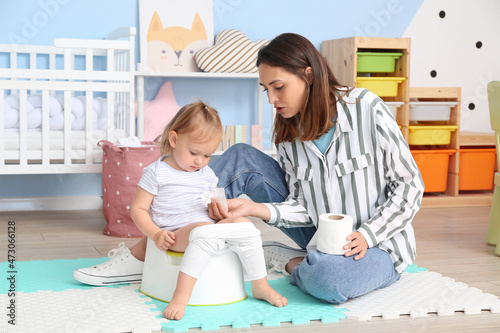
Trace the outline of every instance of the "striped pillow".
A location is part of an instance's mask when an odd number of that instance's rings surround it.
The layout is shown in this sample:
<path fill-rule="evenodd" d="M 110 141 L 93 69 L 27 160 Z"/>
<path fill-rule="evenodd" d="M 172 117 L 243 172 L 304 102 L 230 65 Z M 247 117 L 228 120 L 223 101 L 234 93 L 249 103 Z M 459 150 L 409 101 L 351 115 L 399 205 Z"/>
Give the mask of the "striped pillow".
<path fill-rule="evenodd" d="M 243 32 L 234 29 L 222 30 L 217 34 L 214 46 L 202 49 L 198 51 L 195 57 L 197 65 L 202 71 L 216 73 L 257 73 L 256 60 L 258 50 L 269 42 L 268 40 L 259 40 L 255 42 L 251 41 Z"/>

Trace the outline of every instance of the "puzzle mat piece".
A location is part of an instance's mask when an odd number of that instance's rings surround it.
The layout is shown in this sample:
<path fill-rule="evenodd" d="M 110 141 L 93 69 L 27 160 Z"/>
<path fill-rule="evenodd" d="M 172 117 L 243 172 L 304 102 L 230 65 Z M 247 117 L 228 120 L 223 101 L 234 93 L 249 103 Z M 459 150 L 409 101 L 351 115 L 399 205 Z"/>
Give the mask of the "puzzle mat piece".
<path fill-rule="evenodd" d="M 428 270 L 428 269 L 421 267 L 419 267 L 415 264 L 411 264 L 407 266 L 407 268 L 403 271 L 409 273 L 427 272 Z"/>
<path fill-rule="evenodd" d="M 175 332 L 184 332 L 191 328 L 201 328 L 201 330 L 215 330 L 223 326 L 231 326 L 236 329 L 249 327 L 253 324 L 262 324 L 262 326 L 278 326 L 283 322 L 290 322 L 294 324 L 308 324 L 312 320 L 320 320 L 324 322 L 337 322 L 340 318 L 345 318 L 344 309 L 338 309 L 303 292 L 296 286 L 289 284 L 289 278 L 282 276 L 278 279 L 270 280 L 269 284 L 278 292 L 287 298 L 289 302 L 287 306 L 280 308 L 274 307 L 265 301 L 254 299 L 252 295 L 250 282 L 245 282 L 245 290 L 249 296 L 246 300 L 234 304 L 215 306 L 188 306 L 183 318 L 178 321 L 170 321 L 162 325 L 164 331 Z M 154 299 L 152 302 L 162 313 L 168 304 Z"/>
<path fill-rule="evenodd" d="M 380 289 L 360 297 L 349 300 L 341 305 L 347 309 L 346 314 L 348 319 L 370 320 L 374 317 L 381 316 L 385 319 L 396 319 L 403 315 L 409 315 L 413 318 L 426 317 L 428 313 L 436 313 L 440 316 L 453 316 L 457 310 L 466 314 L 479 314 L 483 310 L 489 310 L 493 313 L 500 313 L 500 301 L 495 295 L 484 293 L 479 289 L 469 287 L 465 284 L 433 272 L 422 272 L 413 273 L 404 272 L 399 281 L 385 288 Z"/>
<path fill-rule="evenodd" d="M 94 287 L 77 282 L 74 280 L 72 275 L 74 270 L 78 268 L 94 266 L 110 259 L 104 256 L 100 258 L 57 259 L 51 260 L 17 261 L 15 269 L 16 273 L 16 290 L 28 293 L 44 290 L 60 291 L 72 289 L 90 289 Z M 0 279 L 0 294 L 5 293 L 9 290 L 10 281 L 6 279 Z M 8 262 L 0 262 L 0 271 L 6 272 L 10 271 Z M 271 279 L 278 279 L 284 276 L 279 273 L 271 273 L 268 278 Z M 412 266 L 417 271 L 423 269 L 411 264 L 407 270 L 408 272 Z M 107 286 L 112 288 L 117 286 Z"/>
<path fill-rule="evenodd" d="M 19 261 L 15 263 L 16 279 L 16 290 L 28 293 L 44 290 L 60 291 L 72 289 L 90 289 L 94 287 L 77 282 L 73 278 L 73 271 L 78 268 L 94 266 L 110 259 L 104 256 L 103 258 L 91 258 L 46 260 L 24 261 Z M 9 290 L 10 281 L 2 278 L 0 281 L 0 293 L 5 293 Z M 8 262 L 0 262 L 0 271 L 5 272 L 11 271 L 8 266 Z"/>
<path fill-rule="evenodd" d="M 57 333 L 104 332 L 108 333 L 121 332 L 149 332 L 153 330 L 161 330 L 161 324 L 167 322 L 160 313 L 154 311 L 154 307 L 146 304 L 151 300 L 137 291 L 137 286 L 123 286 L 115 288 L 98 287 L 87 290 L 77 289 L 57 292 L 49 291 L 41 291 L 34 293 L 26 293 L 22 292 L 16 293 L 16 326 L 9 325 L 6 320 L 0 320 L 0 332 L 30 333 L 34 332 L 41 333 Z M 7 306 L 11 299 L 6 295 L 0 295 L 0 304 Z"/>
<path fill-rule="evenodd" d="M 251 324 L 261 324 L 264 326 L 280 325 L 281 322 L 291 322 L 294 324 L 308 324 L 312 320 L 320 320 L 323 322 L 335 322 L 344 317 L 336 313 L 331 315 L 324 311 L 330 310 L 330 305 L 319 301 L 315 298 L 302 292 L 298 287 L 292 286 L 289 282 L 289 278 L 284 278 L 283 274 L 270 270 L 267 278 L 271 286 L 283 295 L 288 298 L 289 303 L 286 307 L 281 309 L 270 306 L 265 302 L 256 300 L 252 297 L 242 302 L 230 305 L 211 307 L 188 307 L 191 313 L 189 318 L 187 310 L 185 316 L 180 322 L 172 321 L 167 324 L 163 325 L 163 330 L 174 332 L 184 332 L 191 328 L 200 328 L 204 330 L 218 329 L 222 326 L 231 326 L 234 328 L 243 328 L 250 327 Z M 411 263 L 405 271 L 411 273 L 426 271 L 428 270 Z M 152 301 L 163 312 L 167 304 L 156 300 Z M 251 288 L 249 282 L 245 282 L 246 293 L 251 296 Z M 309 305 L 318 306 L 318 314 L 312 313 Z M 277 311 L 283 311 L 282 316 L 274 318 Z M 226 306 L 232 312 L 226 312 Z M 250 308 L 260 309 L 255 311 Z M 339 306 L 337 310 L 343 310 Z M 289 313 L 284 310 L 291 310 Z M 253 302 L 251 304 L 243 302 Z M 211 308 L 217 310 L 213 312 Z M 212 317 L 215 314 L 217 318 Z"/>

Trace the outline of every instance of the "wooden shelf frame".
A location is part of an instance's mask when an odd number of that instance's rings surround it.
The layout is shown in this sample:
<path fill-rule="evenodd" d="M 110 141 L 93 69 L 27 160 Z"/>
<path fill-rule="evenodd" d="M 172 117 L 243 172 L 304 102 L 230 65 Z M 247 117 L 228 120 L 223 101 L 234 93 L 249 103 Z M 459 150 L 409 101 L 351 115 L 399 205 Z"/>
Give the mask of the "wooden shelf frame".
<path fill-rule="evenodd" d="M 457 197 L 459 194 L 459 160 L 460 138 L 459 130 L 460 124 L 461 92 L 461 87 L 435 87 L 437 88 L 428 87 L 422 88 L 410 87 L 410 100 L 416 100 L 426 102 L 456 102 L 457 104 L 450 109 L 450 119 L 446 121 L 433 121 L 432 124 L 443 125 L 453 125 L 458 126 L 457 130 L 451 132 L 451 139 L 449 144 L 435 147 L 437 149 L 453 149 L 457 152 L 450 156 L 449 166 L 448 166 L 446 195 L 452 197 Z M 430 147 L 424 146 L 428 149 Z"/>
<path fill-rule="evenodd" d="M 409 140 L 410 110 L 410 100 L 415 99 L 422 101 L 452 101 L 458 103 L 450 109 L 450 119 L 446 121 L 432 122 L 435 124 L 460 126 L 452 133 L 450 143 L 446 145 L 427 147 L 426 149 L 432 148 L 441 149 L 456 149 L 456 153 L 450 157 L 446 192 L 440 193 L 426 193 L 423 200 L 422 207 L 441 207 L 486 206 L 491 205 L 493 193 L 486 191 L 459 193 L 459 164 L 460 146 L 465 145 L 495 146 L 494 136 L 483 133 L 461 134 L 460 130 L 461 88 L 453 87 L 421 88 L 410 88 L 410 65 L 411 43 L 410 38 L 382 38 L 360 37 L 345 38 L 323 41 L 321 45 L 321 53 L 325 57 L 338 81 L 351 87 L 356 85 L 357 69 L 357 52 L 368 51 L 386 51 L 399 52 L 403 54 L 396 62 L 395 72 L 391 73 L 371 73 L 370 76 L 382 76 L 405 77 L 405 81 L 398 86 L 398 95 L 394 97 L 382 97 L 386 102 L 393 101 L 404 102 L 397 110 L 396 120 L 400 126 L 405 139 Z"/>
<path fill-rule="evenodd" d="M 398 108 L 396 119 L 401 128 L 404 138 L 408 140 L 409 131 L 408 130 L 409 120 L 408 116 L 409 108 L 409 98 L 410 64 L 411 42 L 410 38 L 382 38 L 360 37 L 345 38 L 323 41 L 321 47 L 321 53 L 325 57 L 338 81 L 343 84 L 352 87 L 356 86 L 357 68 L 357 52 L 370 51 L 383 51 L 399 52 L 403 55 L 396 60 L 395 71 L 391 73 L 373 73 L 372 76 L 398 77 L 405 77 L 404 81 L 398 84 L 398 94 L 394 97 L 386 97 L 380 96 L 386 101 L 396 101 L 404 103 Z"/>

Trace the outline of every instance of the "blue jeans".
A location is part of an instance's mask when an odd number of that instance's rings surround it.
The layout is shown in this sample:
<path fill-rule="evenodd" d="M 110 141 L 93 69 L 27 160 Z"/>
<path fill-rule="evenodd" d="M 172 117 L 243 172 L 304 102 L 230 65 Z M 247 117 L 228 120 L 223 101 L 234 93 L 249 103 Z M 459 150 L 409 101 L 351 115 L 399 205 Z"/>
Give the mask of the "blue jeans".
<path fill-rule="evenodd" d="M 305 258 L 291 273 L 290 282 L 298 286 L 305 292 L 324 301 L 335 304 L 343 303 L 348 299 L 363 295 L 371 291 L 390 285 L 399 279 L 400 275 L 396 270 L 388 253 L 374 247 L 369 249 L 362 260 L 354 261 L 354 256 L 348 257 L 325 254 L 318 251 L 309 252 Z M 260 203 L 273 202 L 282 202 L 288 197 L 288 188 L 285 178 L 285 173 L 274 159 L 257 149 L 245 144 L 235 144 L 214 161 L 211 167 L 219 179 L 218 187 L 225 188 L 226 198 L 235 198 L 243 194 Z M 316 231 L 316 227 L 305 227 L 301 228 L 284 228 L 280 229 L 304 250 Z"/>

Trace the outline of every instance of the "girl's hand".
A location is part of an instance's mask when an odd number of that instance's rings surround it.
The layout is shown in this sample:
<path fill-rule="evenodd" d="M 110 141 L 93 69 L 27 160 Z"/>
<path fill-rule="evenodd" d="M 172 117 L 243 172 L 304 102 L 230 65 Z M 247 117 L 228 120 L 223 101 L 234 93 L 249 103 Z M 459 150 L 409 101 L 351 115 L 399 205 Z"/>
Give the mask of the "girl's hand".
<path fill-rule="evenodd" d="M 229 218 L 238 217 L 248 217 L 251 212 L 251 202 L 248 200 L 240 198 L 232 199 L 227 199 L 228 205 L 228 212 L 224 209 L 219 201 L 213 198 L 208 206 L 209 212 L 209 217 L 217 221 Z"/>
<path fill-rule="evenodd" d="M 166 251 L 175 244 L 175 233 L 167 230 L 160 230 L 154 235 L 154 239 L 153 239 L 157 248 L 163 251 Z"/>
<path fill-rule="evenodd" d="M 343 247 L 345 251 L 346 250 L 350 250 L 344 254 L 347 258 L 353 255 L 358 254 L 354 259 L 354 260 L 358 260 L 363 258 L 365 255 L 367 251 L 368 247 L 368 245 L 364 237 L 361 233 L 357 232 L 352 232 L 347 238 L 347 240 L 351 242 L 347 244 Z"/>

